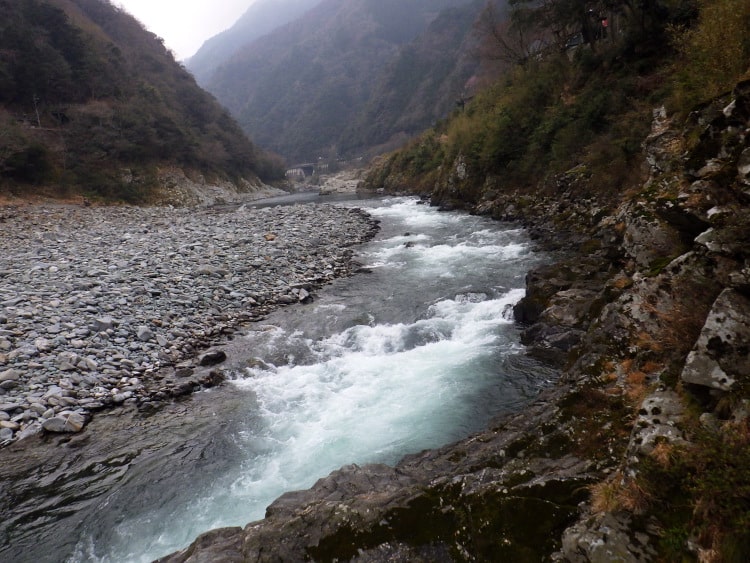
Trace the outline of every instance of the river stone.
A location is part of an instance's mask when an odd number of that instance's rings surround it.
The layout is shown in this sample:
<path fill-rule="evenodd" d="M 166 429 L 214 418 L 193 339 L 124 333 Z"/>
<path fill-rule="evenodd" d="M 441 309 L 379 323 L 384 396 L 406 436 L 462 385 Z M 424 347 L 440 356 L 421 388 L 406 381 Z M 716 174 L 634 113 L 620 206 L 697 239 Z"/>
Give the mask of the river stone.
<path fill-rule="evenodd" d="M 64 415 L 59 415 L 45 420 L 42 424 L 43 429 L 48 432 L 55 433 L 77 433 L 83 430 L 86 420 L 83 415 L 76 413 L 71 413 Z"/>
<path fill-rule="evenodd" d="M 52 347 L 52 341 L 45 338 L 38 338 L 34 340 L 34 345 L 40 352 L 44 352 L 49 351 Z"/>
<path fill-rule="evenodd" d="M 4 428 L 9 429 L 12 431 L 17 431 L 20 427 L 20 425 L 16 422 L 10 420 L 6 421 L 2 420 L 4 421 L 0 421 L 0 428 Z"/>
<path fill-rule="evenodd" d="M 11 413 L 17 409 L 21 407 L 21 405 L 17 403 L 0 403 L 0 411 L 4 411 L 8 413 Z"/>
<path fill-rule="evenodd" d="M 136 333 L 138 340 L 144 342 L 148 342 L 154 338 L 154 334 L 151 329 L 146 326 L 139 326 Z"/>
<path fill-rule="evenodd" d="M 106 316 L 95 319 L 91 327 L 94 332 L 102 332 L 113 329 L 115 326 L 115 322 L 112 317 Z"/>
<path fill-rule="evenodd" d="M 701 332 L 699 339 L 689 355 L 681 377 L 684 382 L 723 391 L 729 391 L 735 388 L 740 382 L 745 383 L 750 375 L 750 313 L 750 299 L 733 289 L 726 289 L 717 298 Z"/>
<path fill-rule="evenodd" d="M 310 295 L 308 291 L 307 292 L 304 288 L 300 288 L 298 295 L 298 298 L 300 302 L 305 302 L 309 300 L 310 299 Z"/>
<path fill-rule="evenodd" d="M 12 381 L 16 381 L 20 378 L 21 374 L 18 370 L 13 369 L 9 369 L 0 373 L 0 382 Z"/>
<path fill-rule="evenodd" d="M 12 430 L 5 428 L 0 428 L 0 442 L 3 442 L 8 440 L 12 440 L 14 436 L 14 432 Z"/>
<path fill-rule="evenodd" d="M 0 254 L 9 260 L 0 273 L 0 360 L 0 400 L 9 410 L 1 415 L 12 419 L 21 404 L 31 417 L 23 425 L 44 418 L 58 418 L 62 409 L 77 408 L 90 399 L 100 409 L 112 405 L 115 394 L 126 403 L 147 398 L 154 393 L 171 394 L 171 388 L 156 375 L 163 368 L 186 360 L 241 324 L 265 313 L 292 287 L 318 288 L 330 275 L 347 273 L 351 257 L 350 245 L 370 239 L 376 228 L 363 212 L 326 206 L 249 209 L 236 213 L 164 208 L 36 209 L 3 215 L 3 231 L 9 235 L 1 243 Z M 143 375 L 143 384 L 122 387 L 121 376 Z M 185 382 L 184 389 L 191 390 L 216 378 Z M 272 231 L 279 237 L 275 245 L 264 242 L 263 235 Z M 203 359 L 209 364 L 224 361 L 222 356 L 209 355 Z M 16 244 L 26 236 L 40 240 L 40 244 Z M 84 384 L 73 379 L 80 372 L 91 378 Z M 264 304 L 263 310 L 248 312 L 248 305 Z M 289 296 L 296 303 L 304 292 Z M 62 385 L 61 374 L 72 382 Z"/>
<path fill-rule="evenodd" d="M 212 366 L 221 363 L 227 359 L 226 353 L 222 350 L 214 350 L 202 354 L 199 358 L 199 365 L 204 367 L 208 366 Z"/>
<path fill-rule="evenodd" d="M 41 432 L 42 430 L 41 424 L 34 422 L 19 431 L 16 436 L 17 440 L 22 440 L 26 438 L 37 434 Z"/>

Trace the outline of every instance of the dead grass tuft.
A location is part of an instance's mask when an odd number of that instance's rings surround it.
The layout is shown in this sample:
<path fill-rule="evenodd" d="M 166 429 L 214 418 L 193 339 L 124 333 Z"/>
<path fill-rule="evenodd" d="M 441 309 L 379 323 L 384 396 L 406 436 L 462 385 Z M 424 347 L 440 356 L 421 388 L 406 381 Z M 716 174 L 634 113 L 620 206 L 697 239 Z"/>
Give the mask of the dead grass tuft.
<path fill-rule="evenodd" d="M 650 496 L 634 479 L 625 477 L 619 472 L 611 478 L 591 486 L 591 505 L 593 513 L 615 512 L 619 510 L 625 510 L 634 514 L 642 514 L 650 505 Z"/>

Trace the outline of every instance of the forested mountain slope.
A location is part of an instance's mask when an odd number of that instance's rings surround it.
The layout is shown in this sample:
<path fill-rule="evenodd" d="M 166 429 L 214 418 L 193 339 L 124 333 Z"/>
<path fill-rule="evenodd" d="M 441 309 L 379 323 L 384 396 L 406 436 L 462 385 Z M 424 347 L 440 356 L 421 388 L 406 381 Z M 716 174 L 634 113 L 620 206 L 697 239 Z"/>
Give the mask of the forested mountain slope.
<path fill-rule="evenodd" d="M 466 85 L 478 70 L 479 62 L 476 55 L 477 41 L 474 24 L 485 0 L 478 0 L 468 4 L 443 10 L 420 36 L 399 50 L 398 54 L 381 72 L 365 106 L 343 133 L 338 144 L 342 151 L 352 154 L 377 154 L 384 148 L 394 148 L 448 115 L 460 100 L 470 92 Z"/>
<path fill-rule="evenodd" d="M 268 160 L 250 142 L 226 111 L 208 94 L 200 89 L 187 71 L 176 63 L 160 38 L 145 30 L 138 21 L 106 0 L 0 0 L 0 42 L 0 181 L 6 190 L 22 191 L 32 186 L 51 186 L 52 192 L 81 191 L 98 196 L 136 201 L 147 199 L 156 183 L 156 167 L 170 165 L 222 178 L 255 178 L 257 174 L 272 175 Z"/>
<path fill-rule="evenodd" d="M 199 84 L 204 85 L 209 84 L 212 76 L 216 69 L 224 64 L 238 51 L 246 45 L 284 25 L 299 18 L 309 10 L 321 2 L 321 0 L 256 0 L 232 27 L 206 41 L 194 56 L 184 63 L 194 75 Z"/>
<path fill-rule="evenodd" d="M 233 114 L 245 130 L 262 146 L 280 153 L 292 161 L 351 154 L 374 143 L 379 145 L 400 132 L 411 134 L 440 117 L 453 102 L 471 72 L 461 48 L 481 3 L 467 0 L 324 0 L 301 18 L 245 46 L 215 72 L 205 85 Z M 451 15 L 439 16 L 447 8 L 457 9 Z M 428 36 L 410 45 L 427 30 Z"/>

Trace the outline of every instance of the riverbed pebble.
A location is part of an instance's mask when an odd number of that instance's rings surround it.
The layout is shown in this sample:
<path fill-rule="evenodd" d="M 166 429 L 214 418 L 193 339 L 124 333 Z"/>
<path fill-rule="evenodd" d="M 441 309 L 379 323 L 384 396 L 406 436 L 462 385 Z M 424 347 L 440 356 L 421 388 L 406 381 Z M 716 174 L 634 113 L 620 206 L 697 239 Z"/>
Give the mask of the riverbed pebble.
<path fill-rule="evenodd" d="M 218 342 L 242 323 L 260 319 L 275 306 L 309 301 L 311 290 L 350 272 L 351 247 L 370 238 L 376 227 L 360 210 L 324 205 L 267 208 L 241 208 L 234 210 L 110 207 L 36 206 L 0 208 L 0 422 L 0 445 L 23 435 L 24 429 L 42 427 L 51 432 L 79 431 L 94 410 L 176 395 L 201 386 L 191 375 L 200 351 Z M 176 380 L 174 365 L 178 375 L 192 378 Z"/>

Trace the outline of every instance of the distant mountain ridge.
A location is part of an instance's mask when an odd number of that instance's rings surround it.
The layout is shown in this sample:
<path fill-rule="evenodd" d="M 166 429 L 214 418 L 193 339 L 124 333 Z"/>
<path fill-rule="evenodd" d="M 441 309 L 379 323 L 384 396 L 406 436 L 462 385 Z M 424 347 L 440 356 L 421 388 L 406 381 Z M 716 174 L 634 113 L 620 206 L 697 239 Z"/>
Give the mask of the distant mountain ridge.
<path fill-rule="evenodd" d="M 156 169 L 161 166 L 171 166 L 222 179 L 256 179 L 256 174 L 273 175 L 269 161 L 247 138 L 228 113 L 209 94 L 199 88 L 190 74 L 177 63 L 158 37 L 144 29 L 136 19 L 107 0 L 0 0 L 0 133 L 0 189 L 23 190 L 30 186 L 51 186 L 59 192 L 81 190 L 101 197 L 139 201 L 147 200 L 156 185 Z"/>
<path fill-rule="evenodd" d="M 450 112 L 464 85 L 477 66 L 468 54 L 472 24 L 484 4 L 483 0 L 322 0 L 300 17 L 243 46 L 230 57 L 214 61 L 215 72 L 201 81 L 232 113 L 246 132 L 260 145 L 283 155 L 290 161 L 301 161 L 320 157 L 355 156 L 419 132 Z M 208 42 L 214 50 L 223 40 L 220 36 Z M 187 66 L 195 72 L 202 72 L 192 59 Z"/>
<path fill-rule="evenodd" d="M 244 46 L 265 35 L 300 17 L 310 9 L 318 4 L 323 0 L 256 0 L 232 27 L 207 40 L 195 54 L 185 63 L 200 85 L 207 83 L 218 65 L 222 64 L 229 59 Z"/>
<path fill-rule="evenodd" d="M 409 138 L 434 125 L 436 121 L 447 116 L 466 93 L 466 84 L 477 71 L 478 63 L 475 53 L 474 23 L 485 1 L 477 1 L 443 10 L 422 34 L 400 50 L 397 56 L 383 69 L 366 105 L 356 121 L 342 135 L 341 145 L 353 153 L 394 149 Z"/>

